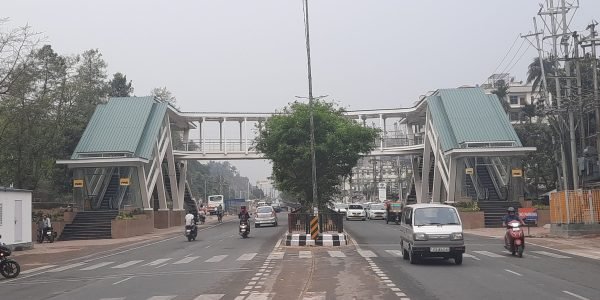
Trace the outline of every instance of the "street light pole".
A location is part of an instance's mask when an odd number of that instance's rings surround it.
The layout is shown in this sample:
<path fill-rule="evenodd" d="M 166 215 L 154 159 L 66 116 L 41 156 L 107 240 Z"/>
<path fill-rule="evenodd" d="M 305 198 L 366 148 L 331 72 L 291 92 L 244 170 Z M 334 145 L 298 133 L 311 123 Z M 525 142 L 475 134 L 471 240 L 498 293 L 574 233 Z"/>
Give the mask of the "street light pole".
<path fill-rule="evenodd" d="M 316 164 L 315 142 L 314 129 L 314 120 L 313 105 L 312 82 L 311 62 L 310 53 L 309 20 L 308 0 L 304 0 L 303 3 L 304 14 L 305 30 L 305 35 L 307 58 L 308 79 L 309 97 L 310 125 L 310 146 L 311 156 L 312 178 L 313 207 L 317 207 L 318 203 L 317 198 L 317 187 Z"/>

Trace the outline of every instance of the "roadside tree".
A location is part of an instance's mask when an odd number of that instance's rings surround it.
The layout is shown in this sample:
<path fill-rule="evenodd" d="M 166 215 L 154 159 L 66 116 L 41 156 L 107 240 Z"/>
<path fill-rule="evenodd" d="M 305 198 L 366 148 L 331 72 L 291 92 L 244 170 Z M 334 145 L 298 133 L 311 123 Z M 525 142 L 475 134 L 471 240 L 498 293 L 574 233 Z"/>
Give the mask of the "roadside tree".
<path fill-rule="evenodd" d="M 297 102 L 293 102 L 283 109 L 282 113 L 274 115 L 266 121 L 256 140 L 256 149 L 272 161 L 272 178 L 279 190 L 297 199 L 304 209 L 310 208 L 313 203 L 312 188 L 312 176 L 310 142 L 310 108 L 308 104 Z M 344 110 L 333 103 L 315 100 L 313 104 L 315 136 L 316 169 L 317 177 L 317 204 L 322 210 L 331 201 L 332 197 L 340 193 L 339 183 L 343 177 L 348 176 L 362 154 L 370 152 L 375 146 L 374 141 L 378 137 L 379 129 L 364 127 L 343 115 Z"/>

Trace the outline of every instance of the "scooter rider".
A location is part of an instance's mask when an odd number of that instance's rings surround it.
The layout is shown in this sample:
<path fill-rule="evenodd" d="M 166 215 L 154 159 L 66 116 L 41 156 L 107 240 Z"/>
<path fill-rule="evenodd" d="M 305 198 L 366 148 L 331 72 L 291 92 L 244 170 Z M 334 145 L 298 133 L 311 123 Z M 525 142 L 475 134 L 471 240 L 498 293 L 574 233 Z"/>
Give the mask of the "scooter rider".
<path fill-rule="evenodd" d="M 506 227 L 509 222 L 514 220 L 519 221 L 522 225 L 526 225 L 516 213 L 515 209 L 512 207 L 508 207 L 507 209 L 507 213 L 502 219 L 502 226 L 505 227 Z"/>
<path fill-rule="evenodd" d="M 522 225 L 526 225 L 525 224 L 518 215 L 513 207 L 508 207 L 507 209 L 507 213 L 502 219 L 502 226 L 506 228 L 509 222 L 514 221 L 519 221 Z M 509 243 L 509 239 L 508 234 L 509 236 L 508 230 L 505 234 L 505 244 L 508 245 Z"/>
<path fill-rule="evenodd" d="M 246 208 L 246 206 L 242 206 L 239 208 L 241 208 L 240 212 L 238 214 L 238 218 L 240 219 L 240 223 L 244 222 L 248 222 L 250 218 L 250 216 Z M 250 226 L 248 226 L 248 232 L 250 232 Z"/>
<path fill-rule="evenodd" d="M 51 222 L 49 215 L 44 215 L 43 222 L 43 227 L 44 225 L 43 232 L 43 236 L 47 236 L 46 235 L 48 231 L 52 231 L 52 227 Z"/>
<path fill-rule="evenodd" d="M 191 226 L 195 227 L 195 226 L 197 222 L 197 218 L 194 214 L 193 210 L 191 210 L 186 214 L 185 219 L 185 225 L 187 226 Z"/>

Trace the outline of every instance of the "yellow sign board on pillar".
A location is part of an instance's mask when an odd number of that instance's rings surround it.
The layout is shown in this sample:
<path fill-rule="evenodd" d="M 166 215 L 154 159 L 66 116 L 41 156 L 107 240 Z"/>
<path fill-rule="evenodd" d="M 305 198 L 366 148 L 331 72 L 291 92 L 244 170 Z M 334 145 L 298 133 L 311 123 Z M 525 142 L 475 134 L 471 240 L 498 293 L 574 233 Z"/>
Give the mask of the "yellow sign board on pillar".
<path fill-rule="evenodd" d="M 512 177 L 522 177 L 523 175 L 522 169 L 518 169 L 514 168 L 516 169 L 512 169 Z"/>
<path fill-rule="evenodd" d="M 474 172 L 473 168 L 466 168 L 465 170 L 465 174 L 469 175 L 473 175 L 474 173 Z"/>
<path fill-rule="evenodd" d="M 129 186 L 130 184 L 130 178 L 120 178 L 120 185 L 123 186 Z"/>
<path fill-rule="evenodd" d="M 80 188 L 84 186 L 84 180 L 80 179 L 76 179 L 74 180 L 73 181 L 73 187 Z"/>

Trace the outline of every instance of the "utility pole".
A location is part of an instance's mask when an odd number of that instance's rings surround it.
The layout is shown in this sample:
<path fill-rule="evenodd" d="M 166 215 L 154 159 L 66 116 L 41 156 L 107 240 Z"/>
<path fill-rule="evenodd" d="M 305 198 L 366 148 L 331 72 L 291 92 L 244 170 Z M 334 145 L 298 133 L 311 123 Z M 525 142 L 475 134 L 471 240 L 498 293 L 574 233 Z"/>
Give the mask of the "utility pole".
<path fill-rule="evenodd" d="M 308 0 L 303 0 L 304 15 L 305 31 L 305 35 L 307 58 L 308 81 L 309 95 L 310 126 L 310 147 L 311 155 L 312 181 L 313 207 L 318 207 L 317 193 L 316 158 L 315 147 L 314 124 L 313 102 L 312 85 L 311 56 L 310 58 L 310 40 L 309 19 L 309 15 Z"/>
<path fill-rule="evenodd" d="M 582 96 L 582 86 L 581 73 L 579 51 L 579 44 L 580 46 L 579 34 L 576 32 L 573 33 L 574 45 L 574 52 L 573 57 L 575 61 L 575 66 L 577 90 L 577 97 L 579 105 L 580 115 L 580 125 L 579 123 L 580 131 L 580 148 L 583 152 L 586 146 L 586 140 L 585 142 L 586 134 L 586 129 L 584 125 L 584 117 L 585 107 Z"/>
<path fill-rule="evenodd" d="M 596 149 L 600 149 L 600 135 L 599 137 L 600 129 L 600 100 L 598 96 L 598 76 L 597 72 L 598 64 L 597 66 L 596 47 L 596 42 L 599 41 L 595 28 L 599 24 L 595 21 L 591 22 L 586 29 L 590 30 L 590 36 L 583 41 L 591 43 L 588 45 L 581 45 L 584 47 L 591 47 L 592 60 L 593 74 L 593 85 L 594 105 L 595 109 L 596 129 Z M 598 152 L 598 160 L 600 163 L 600 151 L 596 151 Z"/>
<path fill-rule="evenodd" d="M 575 190 L 579 189 L 579 176 L 577 158 L 577 150 L 575 134 L 574 113 L 575 105 L 573 105 L 573 100 L 571 96 L 571 64 L 569 56 L 569 44 L 568 40 L 569 36 L 568 33 L 566 1 L 562 0 L 562 5 L 561 9 L 563 28 L 563 35 L 561 39 L 561 45 L 562 43 L 565 57 L 566 89 L 568 117 L 569 125 L 570 152 L 571 156 L 571 163 L 573 183 L 573 189 Z"/>

